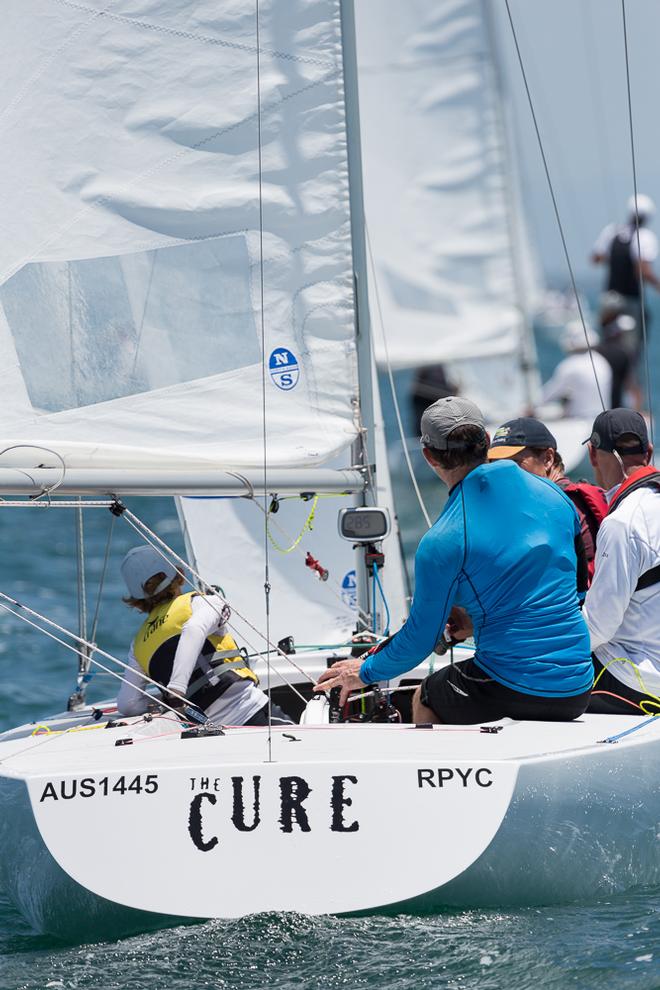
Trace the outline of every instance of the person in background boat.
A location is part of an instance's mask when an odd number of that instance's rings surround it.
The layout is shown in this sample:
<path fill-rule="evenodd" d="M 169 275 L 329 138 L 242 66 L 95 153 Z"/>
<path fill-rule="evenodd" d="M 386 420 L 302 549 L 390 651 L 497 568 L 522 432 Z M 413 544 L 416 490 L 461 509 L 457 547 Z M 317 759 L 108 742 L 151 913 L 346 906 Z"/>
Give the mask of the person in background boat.
<path fill-rule="evenodd" d="M 660 279 L 655 275 L 652 265 L 658 255 L 658 240 L 648 226 L 655 213 L 655 205 L 649 196 L 639 193 L 636 200 L 633 194 L 627 202 L 628 219 L 624 225 L 610 223 L 601 232 L 593 248 L 591 259 L 594 264 L 607 264 L 606 291 L 618 292 L 624 298 L 625 314 L 635 319 L 636 327 L 633 350 L 635 385 L 636 393 L 641 396 L 641 388 L 639 384 L 639 363 L 644 359 L 643 346 L 642 303 L 640 283 L 660 291 Z M 648 335 L 650 320 L 649 310 L 644 306 L 644 324 Z"/>
<path fill-rule="evenodd" d="M 602 406 L 601 397 L 606 402 L 612 391 L 612 372 L 608 361 L 595 350 L 599 339 L 592 329 L 583 327 L 581 321 L 572 321 L 567 326 L 560 339 L 560 343 L 567 356 L 559 363 L 550 379 L 543 385 L 540 404 L 556 401 L 561 402 L 563 416 L 591 419 Z"/>
<path fill-rule="evenodd" d="M 230 610 L 219 596 L 193 592 L 182 594 L 184 577 L 151 546 L 140 546 L 129 551 L 122 562 L 121 571 L 129 593 L 124 603 L 147 615 L 132 643 L 129 655 L 129 666 L 117 698 L 119 714 L 132 716 L 146 712 L 149 701 L 142 692 L 148 685 L 143 674 L 163 685 L 165 702 L 171 707 L 179 707 L 187 701 L 202 711 L 213 722 L 231 725 L 263 726 L 268 724 L 268 698 L 258 687 L 258 680 L 227 630 Z M 272 724 L 291 723 L 277 706 L 271 705 Z"/>
<path fill-rule="evenodd" d="M 450 395 L 455 395 L 459 390 L 455 382 L 451 380 L 447 373 L 444 365 L 436 364 L 421 368 L 416 371 L 411 390 L 411 395 L 415 420 L 415 424 L 419 423 L 424 410 L 433 402 Z"/>
<path fill-rule="evenodd" d="M 584 613 L 590 632 L 596 683 L 589 710 L 598 713 L 640 714 L 640 704 L 651 696 L 660 697 L 660 474 L 650 463 L 653 451 L 644 419 L 637 411 L 620 408 L 601 413 L 595 420 L 589 441 L 589 456 L 597 480 L 607 491 L 609 510 L 599 532 L 594 579 L 587 595 Z"/>
<path fill-rule="evenodd" d="M 540 477 L 548 478 L 562 489 L 576 508 L 580 520 L 581 532 L 587 559 L 590 583 L 593 576 L 596 538 L 600 524 L 607 513 L 608 506 L 602 489 L 583 480 L 574 482 L 566 476 L 564 463 L 557 449 L 557 441 L 545 424 L 533 417 L 522 417 L 505 423 L 495 431 L 488 453 L 488 461 L 511 459 L 525 470 Z"/>
<path fill-rule="evenodd" d="M 624 393 L 634 394 L 635 403 L 638 407 L 641 397 L 635 385 L 633 372 L 634 368 L 635 335 L 636 325 L 635 320 L 625 313 L 625 300 L 618 292 L 607 292 L 603 297 L 600 315 L 600 327 L 601 339 L 595 348 L 609 363 L 612 373 L 612 384 L 610 397 L 607 401 L 608 408 L 616 408 L 624 405 Z"/>
<path fill-rule="evenodd" d="M 480 410 L 466 398 L 448 397 L 431 405 L 421 418 L 423 455 L 432 469 L 449 488 L 449 497 L 438 520 L 422 539 L 415 557 L 415 590 L 410 616 L 400 631 L 362 658 L 339 661 L 322 674 L 314 690 L 321 691 L 341 687 L 341 704 L 353 689 L 401 675 L 426 659 L 449 629 L 456 641 L 474 634 L 476 646 L 474 657 L 443 667 L 425 679 L 413 698 L 413 721 L 473 724 L 509 716 L 516 719 L 573 720 L 587 708 L 593 676 L 587 628 L 581 615 L 576 587 L 577 551 L 581 562 L 581 589 L 586 589 L 586 565 L 577 514 L 567 495 L 546 479 L 527 473 L 508 460 L 487 464 L 489 439 Z"/>

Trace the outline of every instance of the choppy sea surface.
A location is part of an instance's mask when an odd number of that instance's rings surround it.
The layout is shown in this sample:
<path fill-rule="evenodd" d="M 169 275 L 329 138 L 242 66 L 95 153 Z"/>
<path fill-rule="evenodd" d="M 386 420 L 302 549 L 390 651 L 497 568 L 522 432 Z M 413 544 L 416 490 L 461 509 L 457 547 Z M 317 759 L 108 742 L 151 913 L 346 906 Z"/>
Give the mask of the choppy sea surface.
<path fill-rule="evenodd" d="M 660 888 L 647 887 L 596 902 L 513 910 L 451 910 L 429 916 L 375 916 L 355 918 L 313 918 L 289 915 L 264 915 L 229 923 L 209 922 L 106 942 L 67 944 L 31 931 L 0 891 L 0 990 L 115 988 L 126 990 L 229 988 L 296 990 L 307 988 L 379 987 L 387 990 L 549 988 L 595 988 L 607 990 L 660 988 Z M 71 629 L 76 627 L 75 529 L 72 512 L 0 509 L 0 589 L 25 601 Z M 62 709 L 75 684 L 76 657 L 45 638 L 13 616 L 0 610 L 0 730 Z M 96 638 L 111 652 L 124 652 L 129 632 L 116 563 L 136 539 L 129 527 L 116 523 Z M 449 855 L 421 823 L 404 848 L 392 848 L 387 863 L 346 863 L 344 882 L 368 884 L 374 870 L 400 869 L 423 871 L 428 857 Z M 139 515 L 178 550 L 183 546 L 173 501 L 156 499 L 139 501 Z M 85 513 L 88 574 L 99 580 L 110 522 L 106 510 Z M 421 534 L 419 512 L 406 489 L 401 488 L 399 506 L 406 546 L 410 553 Z M 90 700 L 114 694 L 117 684 L 99 673 L 90 685 Z M 440 506 L 437 486 L 428 478 L 424 489 L 432 512 Z M 89 608 L 94 613 L 96 584 L 90 579 Z"/>

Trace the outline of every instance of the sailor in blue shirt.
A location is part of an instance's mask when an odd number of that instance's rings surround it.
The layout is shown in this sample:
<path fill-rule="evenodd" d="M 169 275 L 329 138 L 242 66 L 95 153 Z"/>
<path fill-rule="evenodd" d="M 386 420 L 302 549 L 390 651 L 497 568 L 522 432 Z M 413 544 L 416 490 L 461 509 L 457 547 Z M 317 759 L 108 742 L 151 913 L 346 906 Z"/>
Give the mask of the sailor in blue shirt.
<path fill-rule="evenodd" d="M 568 497 L 549 480 L 525 473 L 509 461 L 487 464 L 488 437 L 480 410 L 466 398 L 446 397 L 429 406 L 422 418 L 422 440 L 426 461 L 450 489 L 449 498 L 438 520 L 420 542 L 415 559 L 415 592 L 409 619 L 395 636 L 362 659 L 341 661 L 324 673 L 317 684 L 319 690 L 342 687 L 341 704 L 353 689 L 405 673 L 429 656 L 447 628 L 457 641 L 473 634 L 476 646 L 474 658 L 450 665 L 428 676 L 414 695 L 413 721 L 470 724 L 507 717 L 519 719 L 572 720 L 586 711 L 593 678 L 589 634 L 581 613 L 576 577 L 579 552 L 583 566 L 583 586 L 586 590 L 586 571 L 578 515 Z"/>

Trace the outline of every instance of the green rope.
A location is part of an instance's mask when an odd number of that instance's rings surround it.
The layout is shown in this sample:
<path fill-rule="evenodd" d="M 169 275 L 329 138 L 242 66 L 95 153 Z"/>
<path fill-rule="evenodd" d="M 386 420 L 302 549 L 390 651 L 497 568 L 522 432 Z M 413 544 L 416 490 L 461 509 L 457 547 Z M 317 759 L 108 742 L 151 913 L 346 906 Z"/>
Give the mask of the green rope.
<path fill-rule="evenodd" d="M 277 543 L 271 532 L 269 522 L 272 512 L 268 510 L 266 521 L 266 531 L 270 542 L 275 549 L 280 553 L 287 554 L 293 551 L 299 544 L 306 533 L 312 530 L 315 513 L 318 502 L 319 496 L 318 494 L 313 497 L 312 506 L 299 534 L 287 549 Z"/>

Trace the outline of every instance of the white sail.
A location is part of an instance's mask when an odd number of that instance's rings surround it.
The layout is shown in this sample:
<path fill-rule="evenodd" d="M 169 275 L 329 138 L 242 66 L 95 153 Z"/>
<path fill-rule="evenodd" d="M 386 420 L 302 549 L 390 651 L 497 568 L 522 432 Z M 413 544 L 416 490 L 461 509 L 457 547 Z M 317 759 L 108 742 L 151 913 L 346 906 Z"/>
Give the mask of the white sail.
<path fill-rule="evenodd" d="M 263 462 L 261 296 L 263 283 L 268 457 L 270 465 L 303 466 L 320 463 L 347 449 L 356 437 L 355 402 L 358 393 L 339 1 L 307 3 L 303 12 L 286 2 L 261 3 L 260 96 L 258 100 L 255 4 L 126 0 L 117 4 L 52 4 L 46 0 L 22 0 L 3 11 L 4 110 L 0 114 L 3 237 L 0 244 L 0 366 L 6 402 L 0 411 L 0 445 L 35 443 L 58 451 L 70 467 L 259 467 Z M 23 452 L 12 457 L 42 464 L 48 455 Z"/>
<path fill-rule="evenodd" d="M 391 534 L 383 542 L 386 565 L 379 575 L 380 586 L 374 599 L 365 586 L 364 548 L 357 550 L 337 535 L 337 514 L 340 508 L 359 503 L 362 497 L 321 497 L 315 510 L 313 528 L 304 531 L 311 504 L 309 500 L 283 499 L 276 513 L 269 516 L 267 536 L 264 530 L 264 508 L 261 500 L 206 499 L 184 498 L 177 501 L 190 557 L 207 583 L 223 582 L 223 575 L 237 575 L 232 600 L 238 612 L 247 612 L 264 598 L 264 540 L 268 542 L 271 594 L 271 642 L 293 635 L 298 644 L 318 644 L 344 643 L 359 626 L 371 625 L 379 633 L 398 628 L 408 612 L 403 573 L 403 565 L 386 456 L 384 434 L 375 371 L 370 350 L 367 313 L 362 313 L 361 328 L 364 344 L 360 383 L 367 396 L 366 406 L 374 405 L 369 414 L 374 461 L 368 497 L 389 510 L 393 525 Z M 327 573 L 327 580 L 320 581 L 316 572 L 304 563 L 308 552 Z M 361 201 L 353 189 L 353 206 L 360 225 Z M 249 640 L 249 633 L 238 618 L 235 625 L 241 635 Z M 341 457 L 328 466 L 342 468 Z M 347 93 L 346 100 L 355 100 L 356 93 Z M 357 106 L 349 107 L 357 120 Z M 310 473 L 309 487 L 315 487 Z"/>
<path fill-rule="evenodd" d="M 207 583 L 232 584 L 232 603 L 238 613 L 251 614 L 264 595 L 264 543 L 267 538 L 271 590 L 271 642 L 292 636 L 298 645 L 344 644 L 357 629 L 372 622 L 380 633 L 397 630 L 408 615 L 407 591 L 404 580 L 404 567 L 390 481 L 379 397 L 376 391 L 375 440 L 377 471 L 373 496 L 378 505 L 389 510 L 393 529 L 383 543 L 385 562 L 379 576 L 384 595 L 377 593 L 375 610 L 371 594 L 361 616 L 358 607 L 358 576 L 364 569 L 363 549 L 356 550 L 338 535 L 337 520 L 339 509 L 355 504 L 350 496 L 320 496 L 316 505 L 311 529 L 303 531 L 313 503 L 309 500 L 283 498 L 276 513 L 269 516 L 267 536 L 265 532 L 263 500 L 224 498 L 183 498 L 177 500 L 190 560 Z M 325 582 L 305 562 L 308 552 L 328 573 Z M 242 642 L 255 638 L 238 616 L 233 620 Z"/>
<path fill-rule="evenodd" d="M 449 0 L 441 5 L 429 0 L 409 0 L 405 3 L 364 0 L 356 8 L 359 52 L 366 209 L 390 362 L 395 369 L 450 362 L 463 392 L 481 401 L 489 414 L 518 409 L 525 400 L 521 364 L 533 356 L 525 324 L 535 291 L 535 268 L 526 233 L 507 138 L 506 113 L 497 76 L 496 56 L 486 3 L 476 0 Z M 385 347 L 380 333 L 373 333 L 379 363 L 386 363 Z"/>

